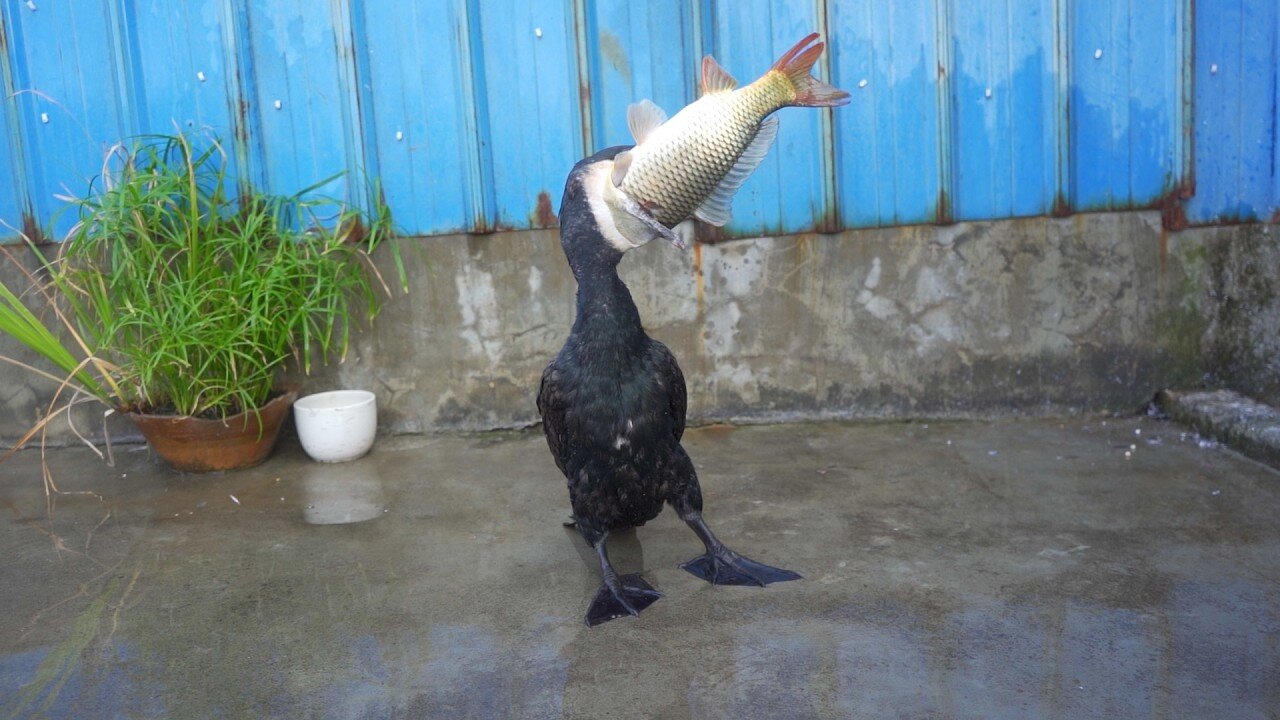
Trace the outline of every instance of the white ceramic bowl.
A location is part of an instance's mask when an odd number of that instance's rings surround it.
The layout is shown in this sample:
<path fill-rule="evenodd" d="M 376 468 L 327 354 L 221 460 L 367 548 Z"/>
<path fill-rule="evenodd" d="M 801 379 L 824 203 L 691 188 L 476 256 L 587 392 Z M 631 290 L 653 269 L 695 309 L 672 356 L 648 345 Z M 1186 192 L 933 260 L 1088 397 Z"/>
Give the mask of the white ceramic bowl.
<path fill-rule="evenodd" d="M 374 442 L 376 430 L 376 398 L 373 393 L 362 390 L 339 390 L 313 394 L 298 399 L 294 405 L 294 417 L 300 441 L 307 454 L 316 461 L 334 463 L 355 460 L 368 452 Z"/>

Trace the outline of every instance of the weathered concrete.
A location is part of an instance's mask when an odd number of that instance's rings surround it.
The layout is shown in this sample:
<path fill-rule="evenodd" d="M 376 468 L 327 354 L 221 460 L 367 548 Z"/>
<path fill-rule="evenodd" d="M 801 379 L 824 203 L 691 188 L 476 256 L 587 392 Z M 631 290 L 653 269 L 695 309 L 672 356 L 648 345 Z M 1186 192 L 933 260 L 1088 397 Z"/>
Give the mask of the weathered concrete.
<path fill-rule="evenodd" d="M 1205 310 L 1211 321 L 1205 344 L 1212 376 L 1206 384 L 1227 387 L 1274 406 L 1280 406 L 1280 225 L 1255 224 L 1206 230 L 1204 241 L 1204 261 L 1208 271 Z"/>
<path fill-rule="evenodd" d="M 1186 393 L 1166 390 L 1155 396 L 1159 407 L 1176 421 L 1193 428 L 1208 437 L 1226 444 L 1246 455 L 1280 470 L 1280 410 L 1228 390 Z"/>
<path fill-rule="evenodd" d="M 671 346 L 687 373 L 692 421 L 902 417 L 963 417 L 1137 408 L 1163 387 L 1192 387 L 1215 380 L 1214 365 L 1240 359 L 1231 375 L 1242 383 L 1265 368 L 1276 378 L 1280 325 L 1264 262 L 1278 251 L 1267 226 L 1163 232 L 1156 213 L 1118 213 L 903 228 L 737 241 L 680 252 L 656 243 L 631 253 L 621 266 L 652 335 Z M 533 397 L 541 371 L 567 334 L 573 315 L 574 286 L 553 231 L 402 241 L 412 283 L 411 295 L 394 298 L 372 332 L 360 336 L 347 362 L 303 380 L 305 390 L 363 386 L 378 393 L 384 430 L 395 433 L 524 426 L 536 420 Z M 14 438 L 35 416 L 52 387 L 13 368 L 0 367 L 0 437 Z M 101 425 L 87 410 L 77 425 L 87 433 Z M 1256 288 L 1227 303 L 1224 287 Z M 70 437 L 61 422 L 51 429 L 55 440 Z M 1247 309 L 1258 304 L 1272 309 L 1258 319 Z M 0 338 L 0 352 L 12 349 L 12 341 Z"/>
<path fill-rule="evenodd" d="M 1180 427 L 1152 420 L 1078 416 L 1067 419 L 702 428 L 689 433 L 687 444 L 701 471 L 710 521 L 731 545 L 762 560 L 795 569 L 807 579 L 760 589 L 711 587 L 676 567 L 702 549 L 671 512 L 612 544 L 618 567 L 644 573 L 666 596 L 641 616 L 588 630 L 580 621 L 599 573 L 581 540 L 560 525 L 568 509 L 563 484 L 536 432 L 384 440 L 367 459 L 343 467 L 311 464 L 292 446 L 256 471 L 209 477 L 175 476 L 137 447 L 109 469 L 79 449 L 54 452 L 49 464 L 62 491 L 98 494 L 57 496 L 49 514 L 34 451 L 0 467 L 0 716 L 92 719 L 109 717 L 452 718 L 891 718 L 1267 718 L 1280 706 L 1280 475 L 1218 447 L 1202 448 Z M 354 524 L 311 524 L 365 518 Z"/>

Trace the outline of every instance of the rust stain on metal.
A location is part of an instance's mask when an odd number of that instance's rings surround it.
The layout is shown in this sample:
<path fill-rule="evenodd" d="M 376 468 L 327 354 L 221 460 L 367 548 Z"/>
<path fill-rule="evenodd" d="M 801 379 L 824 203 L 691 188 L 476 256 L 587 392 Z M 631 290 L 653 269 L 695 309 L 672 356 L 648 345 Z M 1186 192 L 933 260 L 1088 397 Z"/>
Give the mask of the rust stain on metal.
<path fill-rule="evenodd" d="M 1161 213 L 1162 229 L 1177 231 L 1185 229 L 1190 225 L 1185 212 L 1184 201 L 1194 196 L 1195 190 L 1194 181 L 1186 181 L 1177 185 L 1167 193 L 1156 200 L 1152 205 L 1153 209 L 1159 209 Z"/>
<path fill-rule="evenodd" d="M 946 190 L 940 190 L 938 195 L 935 216 L 935 224 L 942 225 L 947 225 L 954 224 L 955 221 L 952 215 L 952 210 L 950 202 L 949 195 Z"/>
<path fill-rule="evenodd" d="M 47 244 L 52 240 L 45 234 L 33 212 L 28 210 L 21 213 L 21 232 L 27 241 L 37 244 Z"/>
<path fill-rule="evenodd" d="M 814 232 L 822 234 L 833 234 L 841 231 L 842 229 L 838 204 L 834 204 L 815 216 L 814 223 Z"/>
<path fill-rule="evenodd" d="M 715 244 L 730 239 L 723 229 L 695 219 L 695 248 L 697 243 Z"/>
<path fill-rule="evenodd" d="M 233 123 L 234 126 L 233 131 L 238 140 L 247 143 L 249 138 L 249 101 L 244 98 L 240 98 L 238 102 L 237 122 Z"/>
<path fill-rule="evenodd" d="M 1059 218 L 1066 217 L 1072 214 L 1072 210 L 1070 205 L 1062 191 L 1055 194 L 1050 213 L 1051 217 Z"/>
<path fill-rule="evenodd" d="M 554 227 L 558 225 L 558 219 L 552 207 L 550 196 L 546 190 L 539 192 L 533 216 L 533 222 L 536 226 L 544 228 Z"/>
<path fill-rule="evenodd" d="M 471 225 L 464 231 L 468 234 L 473 235 L 486 235 L 501 232 L 511 231 L 515 229 L 511 225 L 495 221 L 491 222 L 490 219 L 482 215 L 477 214 L 472 220 Z"/>
<path fill-rule="evenodd" d="M 345 243 L 358 245 L 364 242 L 368 235 L 368 230 L 365 224 L 358 219 L 354 219 L 347 222 L 339 228 L 339 236 L 343 238 Z"/>

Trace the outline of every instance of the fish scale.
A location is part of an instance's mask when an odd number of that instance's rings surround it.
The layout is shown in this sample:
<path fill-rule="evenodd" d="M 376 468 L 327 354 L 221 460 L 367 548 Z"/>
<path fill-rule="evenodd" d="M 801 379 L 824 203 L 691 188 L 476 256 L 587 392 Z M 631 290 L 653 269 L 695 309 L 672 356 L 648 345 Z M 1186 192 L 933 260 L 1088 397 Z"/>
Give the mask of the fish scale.
<path fill-rule="evenodd" d="M 695 214 L 714 224 L 722 224 L 728 217 L 728 203 L 735 191 L 762 159 L 774 137 L 772 131 L 753 148 L 767 118 L 778 109 L 788 106 L 820 107 L 847 104 L 849 94 L 811 77 L 810 70 L 824 47 L 812 33 L 781 57 L 770 70 L 748 86 L 736 89 L 736 82 L 709 56 L 703 60 L 703 96 L 655 128 L 646 128 L 636 139 L 638 144 L 626 154 L 623 174 L 617 188 L 661 224 L 671 228 Z"/>

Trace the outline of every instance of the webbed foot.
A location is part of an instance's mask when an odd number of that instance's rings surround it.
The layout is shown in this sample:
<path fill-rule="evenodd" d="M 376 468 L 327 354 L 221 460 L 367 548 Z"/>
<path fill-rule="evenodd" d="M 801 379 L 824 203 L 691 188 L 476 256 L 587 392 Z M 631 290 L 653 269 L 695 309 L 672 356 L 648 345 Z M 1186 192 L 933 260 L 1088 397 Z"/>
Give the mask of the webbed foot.
<path fill-rule="evenodd" d="M 663 596 L 638 574 L 630 574 L 617 577 L 613 584 L 606 580 L 600 587 L 587 612 L 586 621 L 587 626 L 595 626 L 616 618 L 637 615 Z"/>
<path fill-rule="evenodd" d="M 771 583 L 801 579 L 800 575 L 792 571 L 774 567 L 757 562 L 726 548 L 721 548 L 719 551 L 708 553 L 682 564 L 681 568 L 702 579 L 714 584 L 722 585 L 765 586 Z"/>

